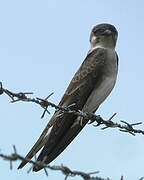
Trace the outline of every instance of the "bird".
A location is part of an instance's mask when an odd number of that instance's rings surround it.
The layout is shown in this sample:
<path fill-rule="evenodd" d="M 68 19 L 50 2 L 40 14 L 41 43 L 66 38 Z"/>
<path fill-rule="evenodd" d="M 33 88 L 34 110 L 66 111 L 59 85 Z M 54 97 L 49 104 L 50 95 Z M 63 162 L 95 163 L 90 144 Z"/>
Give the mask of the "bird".
<path fill-rule="evenodd" d="M 71 108 L 73 110 L 80 110 L 83 112 L 95 113 L 99 107 L 111 92 L 115 85 L 117 77 L 118 69 L 118 56 L 115 50 L 117 40 L 118 36 L 118 32 L 114 25 L 103 23 L 104 24 L 99 24 L 93 27 L 90 36 L 90 44 L 91 46 L 86 57 L 78 70 L 72 79 L 61 100 L 58 106 L 67 107 L 74 104 Z M 60 110 L 56 110 L 39 138 L 35 144 L 29 152 L 21 163 L 18 168 L 19 169 L 23 168 L 27 163 L 26 159 L 30 159 L 41 149 L 42 149 L 36 161 L 37 162 L 43 162 L 44 164 L 48 164 L 54 160 L 57 156 L 61 154 L 64 150 L 73 140 L 75 138 L 88 122 L 90 120 L 83 118 L 81 121 L 79 116 L 74 114 L 64 113 Z M 44 168 L 39 165 L 34 165 L 33 170 L 36 172 Z"/>

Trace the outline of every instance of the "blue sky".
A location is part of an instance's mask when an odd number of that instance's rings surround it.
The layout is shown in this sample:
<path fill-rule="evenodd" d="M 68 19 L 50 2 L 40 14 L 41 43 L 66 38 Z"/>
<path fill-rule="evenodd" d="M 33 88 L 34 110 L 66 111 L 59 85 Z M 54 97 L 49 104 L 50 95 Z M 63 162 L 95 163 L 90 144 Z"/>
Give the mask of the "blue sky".
<path fill-rule="evenodd" d="M 51 101 L 57 104 L 62 96 L 72 77 L 84 59 L 90 47 L 89 42 L 89 35 L 93 26 L 100 23 L 111 23 L 118 29 L 119 35 L 116 50 L 119 56 L 119 72 L 116 87 L 106 101 L 102 104 L 97 113 L 101 115 L 103 118 L 108 119 L 113 113 L 117 112 L 116 121 L 125 120 L 132 123 L 135 122 L 143 121 L 144 75 L 143 66 L 144 68 L 144 44 L 144 13 L 143 8 L 144 4 L 142 0 L 137 1 L 105 0 L 101 1 L 91 0 L 60 0 L 62 1 L 54 0 L 27 0 L 23 1 L 13 0 L 0 1 L 0 56 L 1 62 L 0 79 L 3 83 L 4 87 L 15 92 L 26 91 L 32 91 L 37 96 L 42 98 L 54 91 Z M 58 165 L 63 164 L 68 166 L 72 169 L 80 170 L 88 172 L 100 170 L 100 177 L 110 177 L 114 180 L 119 179 L 122 174 L 128 180 L 136 180 L 144 175 L 144 169 L 143 165 L 144 157 L 144 138 L 141 134 L 134 137 L 131 135 L 122 133 L 115 129 L 110 129 L 103 131 L 88 124 L 83 131 L 77 137 L 68 147 L 51 165 Z M 37 139 L 41 133 L 51 116 L 47 116 L 41 121 L 40 116 L 43 110 L 38 106 L 31 103 L 20 103 L 10 104 L 8 97 L 2 95 L 0 98 L 0 112 L 1 116 L 0 137 L 0 148 L 2 153 L 9 154 L 12 152 L 12 145 L 15 144 L 19 153 L 25 155 Z M 17 168 L 19 162 L 14 163 L 13 170 L 9 170 L 9 163 L 0 159 L 1 178 L 10 179 L 28 180 L 33 179 L 37 180 L 41 178 L 47 179 L 43 171 L 27 174 L 28 166 L 22 170 L 18 171 Z M 62 180 L 64 177 L 58 172 L 49 171 L 49 178 Z M 81 179 L 79 177 L 74 179 Z"/>

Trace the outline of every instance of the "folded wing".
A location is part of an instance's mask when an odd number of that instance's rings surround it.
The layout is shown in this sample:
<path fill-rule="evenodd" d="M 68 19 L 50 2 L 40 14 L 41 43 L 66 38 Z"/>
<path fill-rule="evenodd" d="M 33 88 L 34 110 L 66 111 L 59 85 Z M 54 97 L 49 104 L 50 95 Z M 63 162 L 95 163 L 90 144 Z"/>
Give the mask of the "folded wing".
<path fill-rule="evenodd" d="M 30 159 L 44 146 L 37 160 L 43 162 L 47 164 L 54 160 L 71 142 L 77 135 L 82 129 L 84 127 L 88 120 L 83 120 L 83 124 L 81 125 L 78 123 L 74 123 L 76 122 L 78 117 L 76 115 L 70 114 L 65 113 L 60 116 L 57 116 L 62 113 L 61 111 L 57 111 L 53 116 L 40 137 L 36 143 L 27 155 L 25 158 Z M 79 69 L 74 76 L 67 89 L 62 99 L 59 104 L 61 106 L 66 106 L 70 105 L 74 103 L 76 105 L 71 108 L 74 110 L 78 110 L 76 109 L 82 110 L 88 98 L 91 94 L 95 86 L 99 86 L 101 82 L 101 79 L 103 75 L 103 70 L 105 62 L 106 54 L 105 50 L 100 48 L 98 48 L 89 53 Z M 43 168 L 39 166 L 34 166 L 33 171 L 37 171 Z M 23 161 L 18 168 L 22 168 L 27 162 L 28 161 Z M 51 126 L 52 128 L 49 134 L 48 135 L 48 131 Z"/>

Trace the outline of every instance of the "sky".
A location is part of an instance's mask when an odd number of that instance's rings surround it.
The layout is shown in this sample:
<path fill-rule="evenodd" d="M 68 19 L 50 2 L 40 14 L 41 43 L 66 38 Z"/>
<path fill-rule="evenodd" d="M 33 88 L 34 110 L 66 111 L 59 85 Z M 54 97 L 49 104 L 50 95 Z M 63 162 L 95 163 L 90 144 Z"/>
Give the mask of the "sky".
<path fill-rule="evenodd" d="M 100 107 L 97 113 L 101 115 L 104 119 L 108 119 L 112 114 L 116 112 L 115 122 L 120 122 L 120 120 L 124 120 L 130 123 L 143 122 L 144 79 L 144 53 L 144 10 L 143 12 L 144 2 L 141 0 L 137 1 L 107 0 L 98 1 L 94 0 L 60 0 L 40 0 L 42 1 L 34 0 L 6 0 L 0 2 L 0 59 L 1 63 L 0 78 L 4 87 L 14 92 L 34 92 L 34 97 L 39 97 L 44 98 L 52 92 L 55 94 L 49 99 L 54 103 L 58 104 L 72 77 L 85 58 L 90 47 L 89 41 L 89 37 L 92 27 L 101 23 L 108 23 L 112 24 L 117 28 L 119 35 L 116 48 L 119 58 L 119 69 L 118 78 L 114 89 L 111 94 Z M 74 170 L 78 170 L 87 172 L 96 171 L 100 171 L 99 176 L 104 177 L 109 177 L 114 180 L 119 180 L 122 174 L 126 180 L 137 180 L 144 175 L 144 169 L 143 165 L 144 157 L 144 137 L 140 135 L 133 136 L 129 134 L 123 133 L 116 129 L 108 129 L 102 132 L 101 128 L 95 128 L 91 125 L 87 125 L 83 130 L 60 156 L 50 164 L 53 165 L 65 165 Z M 48 115 L 41 119 L 40 117 L 43 111 L 38 105 L 30 103 L 19 102 L 14 104 L 9 103 L 10 99 L 5 95 L 0 95 L 0 112 L 1 116 L 0 137 L 0 152 L 4 154 L 10 154 L 13 152 L 12 145 L 15 145 L 19 154 L 25 156 L 36 141 L 52 115 Z M 13 163 L 13 170 L 10 170 L 9 163 L 0 159 L 0 177 L 7 180 L 11 179 L 28 180 L 33 179 L 56 179 L 63 180 L 64 176 L 59 172 L 48 171 L 50 176 L 46 177 L 44 171 L 27 174 L 30 164 L 21 170 L 16 170 L 20 162 Z M 76 180 L 82 179 L 79 177 L 72 178 Z M 143 125 L 136 128 L 144 129 Z M 50 108 L 51 112 L 55 111 Z"/>

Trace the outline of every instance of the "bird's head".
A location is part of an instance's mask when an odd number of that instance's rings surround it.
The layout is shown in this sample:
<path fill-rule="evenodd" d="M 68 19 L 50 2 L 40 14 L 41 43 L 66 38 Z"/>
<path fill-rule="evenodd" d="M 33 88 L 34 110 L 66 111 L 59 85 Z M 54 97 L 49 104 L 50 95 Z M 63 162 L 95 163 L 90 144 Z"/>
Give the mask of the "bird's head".
<path fill-rule="evenodd" d="M 92 29 L 92 31 L 90 37 L 91 48 L 94 49 L 98 47 L 108 48 L 112 48 L 114 49 L 116 45 L 118 34 L 117 30 L 116 29 L 113 25 L 109 24 L 100 24 L 96 26 Z"/>

